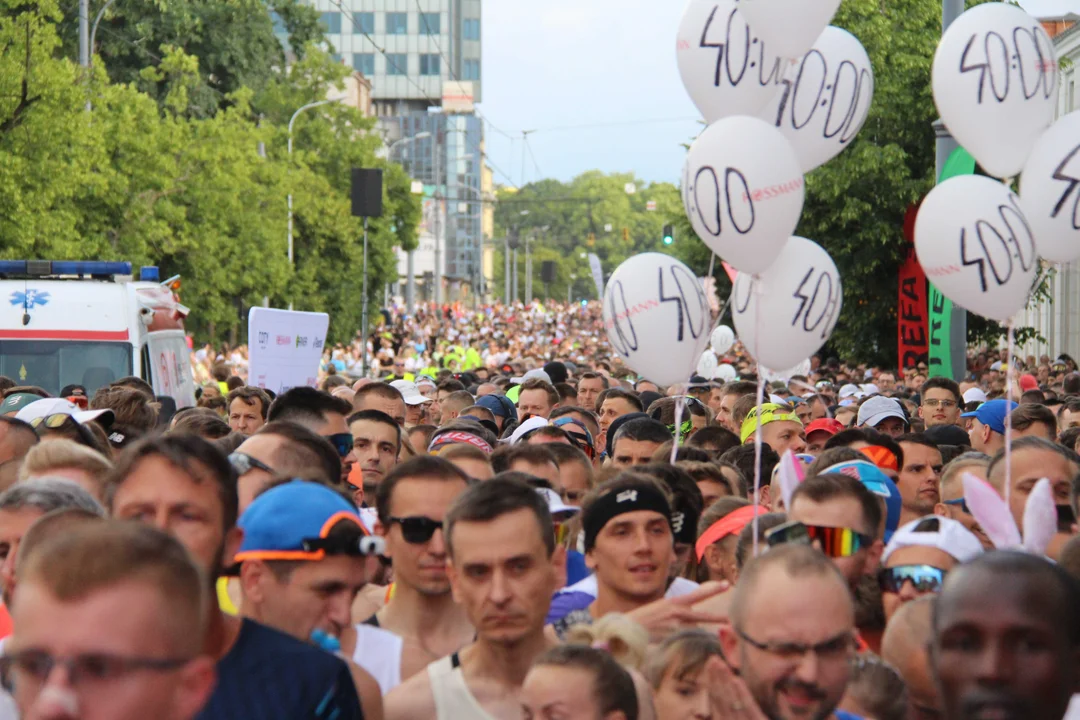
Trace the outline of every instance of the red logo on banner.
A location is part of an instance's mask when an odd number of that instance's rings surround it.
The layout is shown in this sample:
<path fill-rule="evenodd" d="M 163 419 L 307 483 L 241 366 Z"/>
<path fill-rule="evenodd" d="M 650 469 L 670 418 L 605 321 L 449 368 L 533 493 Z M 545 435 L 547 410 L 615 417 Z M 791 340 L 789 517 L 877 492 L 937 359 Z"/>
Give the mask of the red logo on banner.
<path fill-rule="evenodd" d="M 914 225 L 919 205 L 912 205 L 907 211 L 904 222 L 904 247 L 905 259 L 899 271 L 899 288 L 897 314 L 898 318 L 898 366 L 901 372 L 907 368 L 915 367 L 920 362 L 926 362 L 928 357 L 928 340 L 926 332 L 927 308 L 927 283 L 925 274 L 915 255 L 914 246 Z"/>

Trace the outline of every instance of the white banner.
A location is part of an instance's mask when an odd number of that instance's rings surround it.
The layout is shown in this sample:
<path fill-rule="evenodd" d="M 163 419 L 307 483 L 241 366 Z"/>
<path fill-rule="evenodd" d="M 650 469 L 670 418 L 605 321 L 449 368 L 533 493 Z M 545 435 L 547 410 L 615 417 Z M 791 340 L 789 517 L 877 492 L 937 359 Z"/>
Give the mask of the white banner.
<path fill-rule="evenodd" d="M 602 299 L 604 295 L 604 285 L 603 274 L 600 259 L 595 253 L 589 253 L 588 258 L 594 282 L 596 286 L 598 299 Z"/>
<path fill-rule="evenodd" d="M 328 329 L 329 317 L 326 313 L 299 312 L 259 307 L 252 307 L 249 313 L 249 369 L 248 384 L 280 393 L 297 386 L 316 386 L 319 367 Z"/>

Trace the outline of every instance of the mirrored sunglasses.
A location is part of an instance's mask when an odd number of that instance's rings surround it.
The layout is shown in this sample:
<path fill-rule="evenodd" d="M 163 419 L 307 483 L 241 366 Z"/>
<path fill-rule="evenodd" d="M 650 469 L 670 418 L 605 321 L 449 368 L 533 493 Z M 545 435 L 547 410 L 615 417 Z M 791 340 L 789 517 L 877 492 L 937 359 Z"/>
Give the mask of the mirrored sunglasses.
<path fill-rule="evenodd" d="M 911 582 L 915 591 L 921 593 L 936 593 L 940 591 L 946 573 L 942 569 L 926 565 L 906 565 L 883 569 L 879 573 L 879 586 L 883 592 L 898 593 L 906 582 Z"/>

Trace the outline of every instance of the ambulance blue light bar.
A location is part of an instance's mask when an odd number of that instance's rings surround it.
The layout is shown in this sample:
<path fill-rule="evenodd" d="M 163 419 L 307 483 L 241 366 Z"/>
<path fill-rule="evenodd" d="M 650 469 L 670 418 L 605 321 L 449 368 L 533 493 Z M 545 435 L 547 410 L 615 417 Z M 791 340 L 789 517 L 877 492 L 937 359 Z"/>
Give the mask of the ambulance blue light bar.
<path fill-rule="evenodd" d="M 15 260 L 11 261 L 0 261 L 0 275 L 55 276 L 61 275 L 90 276 L 100 277 L 104 276 L 127 275 L 132 275 L 132 266 L 131 262 L 111 261 L 64 261 Z"/>

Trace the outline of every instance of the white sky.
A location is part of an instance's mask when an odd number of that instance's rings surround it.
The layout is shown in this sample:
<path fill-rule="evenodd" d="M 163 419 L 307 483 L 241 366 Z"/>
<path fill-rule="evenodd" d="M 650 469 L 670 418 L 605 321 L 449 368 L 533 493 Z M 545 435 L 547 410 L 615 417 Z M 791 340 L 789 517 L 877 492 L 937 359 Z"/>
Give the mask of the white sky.
<path fill-rule="evenodd" d="M 680 82 L 675 59 L 675 35 L 685 4 L 680 0 L 483 0 L 483 115 L 500 130 L 517 138 L 513 141 L 489 128 L 487 146 L 490 161 L 496 166 L 496 183 L 522 183 L 522 130 L 538 130 L 527 139 L 536 161 L 526 156 L 524 178 L 527 183 L 546 176 L 567 180 L 589 169 L 611 172 L 634 172 L 647 181 L 677 181 L 684 153 L 682 146 L 698 133 L 697 113 Z M 1080 13 L 1080 0 L 1021 0 L 1027 10 L 1038 16 Z M 550 128 L 588 124 L 607 125 L 593 129 L 546 130 Z"/>

